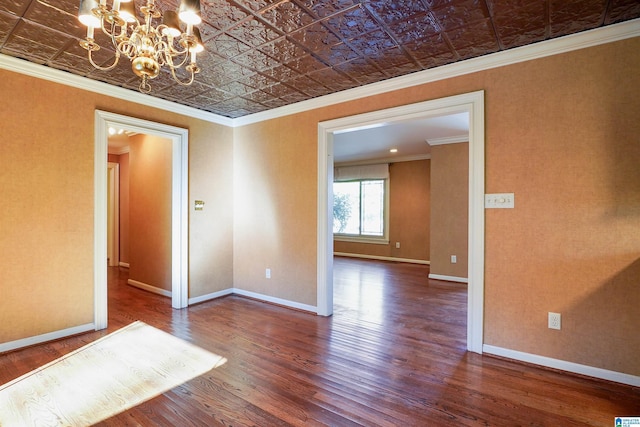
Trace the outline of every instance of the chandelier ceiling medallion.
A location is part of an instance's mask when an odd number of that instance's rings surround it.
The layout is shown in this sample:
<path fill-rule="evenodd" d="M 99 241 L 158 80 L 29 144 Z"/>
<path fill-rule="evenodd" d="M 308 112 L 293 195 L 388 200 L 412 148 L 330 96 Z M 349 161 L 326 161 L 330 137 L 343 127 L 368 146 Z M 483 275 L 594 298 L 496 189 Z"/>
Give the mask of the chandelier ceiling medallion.
<path fill-rule="evenodd" d="M 167 65 L 174 80 L 180 84 L 187 86 L 192 84 L 195 76 L 200 70 L 196 63 L 196 54 L 204 50 L 199 31 L 195 26 L 201 23 L 200 10 L 200 0 L 182 0 L 178 10 L 161 12 L 155 5 L 155 0 L 146 0 L 146 5 L 140 7 L 141 21 L 136 15 L 134 2 L 130 0 L 113 0 L 111 8 L 107 7 L 106 0 L 80 0 L 78 20 L 87 27 L 87 37 L 80 41 L 80 45 L 87 50 L 90 63 L 96 68 L 105 71 L 114 69 L 123 55 L 131 61 L 133 72 L 142 79 L 139 86 L 140 92 L 147 93 L 151 92 L 150 80 L 158 76 L 162 67 Z M 115 49 L 114 62 L 105 67 L 94 62 L 93 53 L 101 49 L 94 37 L 94 29 L 99 29 L 110 39 Z M 183 67 L 189 75 L 182 80 L 176 72 Z M 162 22 L 154 28 L 154 20 Z"/>

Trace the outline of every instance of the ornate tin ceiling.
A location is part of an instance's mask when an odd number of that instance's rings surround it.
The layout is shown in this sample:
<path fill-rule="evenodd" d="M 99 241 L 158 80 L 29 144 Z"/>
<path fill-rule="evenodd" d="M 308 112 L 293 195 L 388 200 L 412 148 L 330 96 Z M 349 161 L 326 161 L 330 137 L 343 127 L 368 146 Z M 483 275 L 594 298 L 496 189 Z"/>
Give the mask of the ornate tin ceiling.
<path fill-rule="evenodd" d="M 467 59 L 640 17 L 640 2 L 635 0 L 274 0 L 201 0 L 203 22 L 200 27 L 206 50 L 197 61 L 202 70 L 191 87 L 178 86 L 165 71 L 151 82 L 151 95 L 231 118 L 259 112 L 355 87 Z M 140 80 L 132 73 L 129 61 L 121 61 L 117 68 L 108 72 L 94 70 L 78 42 L 87 31 L 76 19 L 79 0 L 3 0 L 0 4 L 0 53 L 12 56 L 136 91 Z M 109 63 L 113 55 L 106 39 L 100 40 L 99 60 Z M 178 0 L 156 0 L 162 10 L 177 9 Z M 135 0 L 139 9 L 144 0 Z"/>

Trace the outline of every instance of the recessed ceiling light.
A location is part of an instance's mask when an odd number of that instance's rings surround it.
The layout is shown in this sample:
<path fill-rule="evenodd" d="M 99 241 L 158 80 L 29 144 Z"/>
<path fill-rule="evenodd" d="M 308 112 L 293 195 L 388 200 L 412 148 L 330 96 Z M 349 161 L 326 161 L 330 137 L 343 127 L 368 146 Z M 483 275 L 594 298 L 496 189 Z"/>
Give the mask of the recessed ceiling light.
<path fill-rule="evenodd" d="M 397 151 L 397 148 L 394 148 L 390 149 L 390 152 L 393 153 L 397 153 L 398 149 Z"/>

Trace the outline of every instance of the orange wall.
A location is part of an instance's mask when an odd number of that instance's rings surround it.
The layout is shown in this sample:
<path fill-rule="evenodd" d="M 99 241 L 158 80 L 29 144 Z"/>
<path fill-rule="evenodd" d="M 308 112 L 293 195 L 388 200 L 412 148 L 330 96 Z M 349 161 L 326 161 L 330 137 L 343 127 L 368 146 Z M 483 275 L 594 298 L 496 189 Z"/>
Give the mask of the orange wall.
<path fill-rule="evenodd" d="M 0 69 L 0 111 L 3 140 L 0 144 L 0 183 L 3 193 L 4 206 L 0 211 L 0 248 L 3 276 L 0 282 L 0 342 L 7 342 L 92 323 L 94 319 L 93 309 L 94 173 L 94 113 L 96 109 L 122 114 L 188 129 L 191 164 L 189 171 L 190 206 L 194 194 L 209 194 L 207 211 L 189 226 L 190 271 L 190 297 L 211 293 L 232 287 L 233 240 L 229 231 L 212 236 L 211 227 L 202 222 L 214 222 L 216 227 L 232 231 L 231 183 L 233 151 L 232 146 L 233 130 L 228 127 L 50 82 Z M 197 159 L 208 159 L 215 168 L 199 163 Z M 204 239 L 192 238 L 206 234 Z"/>
<path fill-rule="evenodd" d="M 640 37 L 457 77 L 236 128 L 234 150 L 237 160 L 234 172 L 236 203 L 234 251 L 234 281 L 241 288 L 310 304 L 316 304 L 316 269 L 317 125 L 319 121 L 480 90 L 485 90 L 486 160 L 486 192 L 515 192 L 515 209 L 492 209 L 486 212 L 485 247 L 485 343 L 491 345 L 640 376 L 640 334 L 636 333 L 640 324 L 640 288 L 636 279 L 640 276 L 640 146 L 640 120 L 636 117 L 640 107 Z M 547 314 L 550 310 L 563 314 L 563 330 L 557 331 L 547 329 Z M 272 266 L 278 280 L 264 278 L 264 268 Z"/>
<path fill-rule="evenodd" d="M 431 150 L 432 162 L 431 192 L 432 196 L 431 225 L 431 254 L 430 274 L 462 278 L 468 278 L 468 187 L 469 151 L 468 142 L 433 146 Z M 457 263 L 451 263 L 451 255 L 457 256 Z"/>
<path fill-rule="evenodd" d="M 137 135 L 130 138 L 130 209 L 129 213 L 130 225 L 130 262 L 129 279 L 157 288 L 171 291 L 172 287 L 171 267 L 172 253 L 171 239 L 172 225 L 171 203 L 172 191 L 172 140 L 146 135 Z"/>
<path fill-rule="evenodd" d="M 120 215 L 119 219 L 120 259 L 120 263 L 130 264 L 130 213 L 130 157 L 129 153 L 118 155 L 119 161 L 120 177 L 119 181 L 120 185 L 120 192 L 119 205 Z"/>
<path fill-rule="evenodd" d="M 389 244 L 372 244 L 349 242 L 334 240 L 334 251 L 343 253 L 406 259 L 410 260 L 429 261 L 430 237 L 430 160 L 415 161 L 392 163 L 389 167 L 390 178 L 389 235 Z M 400 249 L 395 247 L 395 242 L 400 242 Z"/>

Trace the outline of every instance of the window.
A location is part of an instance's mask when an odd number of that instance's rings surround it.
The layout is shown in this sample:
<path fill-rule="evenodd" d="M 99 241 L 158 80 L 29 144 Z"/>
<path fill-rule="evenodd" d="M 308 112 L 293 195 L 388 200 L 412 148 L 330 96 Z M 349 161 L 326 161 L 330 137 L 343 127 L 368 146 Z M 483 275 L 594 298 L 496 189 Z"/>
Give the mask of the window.
<path fill-rule="evenodd" d="M 386 179 L 367 179 L 361 180 L 333 182 L 334 201 L 333 212 L 333 234 L 348 237 L 385 238 Z"/>

